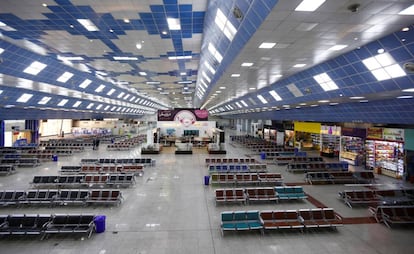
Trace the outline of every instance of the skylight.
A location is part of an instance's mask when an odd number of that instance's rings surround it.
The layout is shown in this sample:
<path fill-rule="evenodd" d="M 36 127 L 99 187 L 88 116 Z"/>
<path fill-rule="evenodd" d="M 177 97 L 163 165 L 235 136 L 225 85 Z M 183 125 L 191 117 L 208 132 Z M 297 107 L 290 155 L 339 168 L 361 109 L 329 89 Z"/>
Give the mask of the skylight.
<path fill-rule="evenodd" d="M 76 101 L 73 105 L 72 107 L 76 108 L 80 106 L 79 105 L 83 102 L 79 101 Z"/>
<path fill-rule="evenodd" d="M 109 96 L 111 96 L 116 90 L 115 89 L 111 89 L 107 94 Z"/>
<path fill-rule="evenodd" d="M 87 79 L 85 79 L 79 86 L 79 87 L 84 89 L 88 87 L 92 82 L 91 80 Z"/>
<path fill-rule="evenodd" d="M 99 31 L 99 30 L 96 26 L 91 20 L 87 19 L 77 19 L 77 20 L 83 27 L 89 31 L 93 32 L 95 31 Z"/>
<path fill-rule="evenodd" d="M 219 28 L 225 35 L 230 41 L 232 41 L 237 31 L 235 27 L 233 25 L 227 18 L 220 9 L 217 9 L 217 13 L 216 15 L 215 22 Z"/>
<path fill-rule="evenodd" d="M 168 26 L 170 30 L 181 30 L 180 20 L 177 18 L 167 18 L 167 20 Z"/>
<path fill-rule="evenodd" d="M 33 94 L 24 93 L 15 101 L 21 103 L 25 103 L 30 100 L 31 97 L 32 99 Z"/>
<path fill-rule="evenodd" d="M 276 44 L 276 43 L 263 42 L 263 43 L 259 45 L 259 48 L 265 49 L 269 49 L 274 47 Z"/>
<path fill-rule="evenodd" d="M 210 52 L 219 63 L 221 63 L 221 62 L 223 58 L 221 54 L 220 54 L 212 43 L 209 43 L 208 48 L 208 49 Z"/>
<path fill-rule="evenodd" d="M 75 74 L 68 72 L 66 72 L 62 74 L 57 80 L 59 82 L 65 83 Z"/>
<path fill-rule="evenodd" d="M 120 98 L 126 93 L 122 92 L 116 97 L 118 98 Z"/>
<path fill-rule="evenodd" d="M 42 98 L 38 103 L 38 104 L 43 105 L 47 104 L 51 99 L 51 97 L 48 97 L 46 96 Z"/>
<path fill-rule="evenodd" d="M 259 99 L 263 104 L 267 104 L 268 103 L 266 99 L 261 95 L 257 95 L 257 99 L 258 97 Z"/>
<path fill-rule="evenodd" d="M 31 65 L 26 68 L 23 72 L 34 75 L 36 75 L 42 71 L 47 65 L 39 62 L 38 61 L 34 61 Z"/>
<path fill-rule="evenodd" d="M 63 106 L 70 100 L 66 99 L 63 99 L 56 105 L 59 106 Z"/>
<path fill-rule="evenodd" d="M 383 53 L 366 59 L 362 61 L 367 68 L 368 68 L 378 81 L 379 81 L 405 76 L 406 74 L 403 69 L 402 69 L 388 53 Z"/>
<path fill-rule="evenodd" d="M 95 92 L 99 93 L 102 92 L 105 87 L 106 86 L 102 84 L 98 86 L 99 87 L 95 89 Z"/>
<path fill-rule="evenodd" d="M 295 9 L 295 11 L 301 11 L 312 12 L 319 8 L 326 0 L 303 0 Z"/>
<path fill-rule="evenodd" d="M 405 9 L 398 13 L 400 15 L 414 15 L 414 4 L 409 7 Z"/>
<path fill-rule="evenodd" d="M 328 73 L 323 73 L 318 75 L 317 75 L 313 77 L 322 88 L 325 91 L 330 91 L 338 89 L 338 87 L 334 81 L 326 74 Z"/>
<path fill-rule="evenodd" d="M 278 94 L 278 93 L 273 90 L 268 92 L 270 93 L 269 94 L 277 101 L 282 101 L 282 99 Z"/>
<path fill-rule="evenodd" d="M 94 103 L 89 103 L 89 105 L 85 108 L 90 109 L 93 107 Z"/>
<path fill-rule="evenodd" d="M 131 61 L 135 61 L 139 59 L 136 57 L 119 56 L 114 56 L 113 59 L 119 61 L 125 60 L 125 61 L 129 60 Z"/>

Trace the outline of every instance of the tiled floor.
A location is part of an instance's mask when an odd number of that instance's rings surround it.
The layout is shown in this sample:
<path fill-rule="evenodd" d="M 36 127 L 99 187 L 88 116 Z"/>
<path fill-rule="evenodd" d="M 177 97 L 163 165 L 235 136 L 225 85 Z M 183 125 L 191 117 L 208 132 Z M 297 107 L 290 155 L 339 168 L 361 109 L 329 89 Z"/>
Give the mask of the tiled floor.
<path fill-rule="evenodd" d="M 227 233 L 223 238 L 219 229 L 221 211 L 230 210 L 252 210 L 313 208 L 313 204 L 307 201 L 243 205 L 214 205 L 214 186 L 205 186 L 202 181 L 207 172 L 204 162 L 208 154 L 200 148 L 193 148 L 198 150 L 192 155 L 178 155 L 167 153 L 151 156 L 156 162 L 156 166 L 146 168 L 144 177 L 137 177 L 137 184 L 129 189 L 121 189 L 125 200 L 119 207 L 105 206 L 72 207 L 29 207 L 17 208 L 9 207 L 1 208 L 1 214 L 20 213 L 90 213 L 106 215 L 106 232 L 94 235 L 89 239 L 85 239 L 80 236 L 52 236 L 46 240 L 40 241 L 38 237 L 0 237 L 0 253 L 27 253 L 34 254 L 57 253 L 61 254 L 70 253 L 106 254 L 113 253 L 181 253 L 296 253 L 411 253 L 414 228 L 400 228 L 390 229 L 380 224 L 365 224 L 345 225 L 336 231 L 328 230 L 300 233 L 295 231 L 267 232 L 263 236 L 256 232 Z M 59 157 L 57 162 L 47 162 L 36 168 L 19 168 L 16 174 L 0 178 L 0 189 L 29 189 L 33 175 L 48 175 L 57 174 L 61 165 L 78 165 L 81 158 L 122 158 L 151 157 L 140 155 L 140 147 L 129 151 L 106 151 L 104 144 L 97 152 L 90 149 L 70 157 Z M 318 186 L 304 185 L 305 191 L 322 203 L 333 208 L 343 217 L 362 217 L 369 216 L 366 208 L 349 208 L 337 198 L 338 191 L 355 187 L 340 185 L 323 185 Z M 238 145 L 230 142 L 226 144 L 228 154 L 219 156 L 229 158 L 251 156 L 260 159 L 260 155 L 254 154 Z M 285 166 L 268 165 L 269 171 L 282 173 L 286 182 L 303 182 L 303 174 L 292 174 L 285 171 Z M 386 177 L 379 176 L 378 182 L 391 187 L 410 184 Z"/>

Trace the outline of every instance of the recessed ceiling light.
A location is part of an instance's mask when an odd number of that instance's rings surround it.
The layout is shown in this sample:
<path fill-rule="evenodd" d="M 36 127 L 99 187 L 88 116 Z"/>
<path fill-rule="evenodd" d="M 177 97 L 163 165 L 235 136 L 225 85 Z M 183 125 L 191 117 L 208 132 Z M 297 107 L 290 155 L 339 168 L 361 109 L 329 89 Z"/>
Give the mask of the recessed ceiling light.
<path fill-rule="evenodd" d="M 355 96 L 353 97 L 349 97 L 349 99 L 354 100 L 360 100 L 366 98 L 362 96 Z"/>
<path fill-rule="evenodd" d="M 249 90 L 256 90 L 256 88 L 252 87 L 250 87 Z"/>
<path fill-rule="evenodd" d="M 225 87 L 221 86 L 223 87 L 220 87 L 218 88 L 223 90 L 227 88 Z"/>
<path fill-rule="evenodd" d="M 310 12 L 314 11 L 320 7 L 326 0 L 303 0 L 295 9 L 295 11 L 305 11 Z"/>
<path fill-rule="evenodd" d="M 358 102 L 362 103 L 366 103 L 370 101 L 366 100 L 361 100 Z"/>
<path fill-rule="evenodd" d="M 377 50 L 377 53 L 380 54 L 384 53 L 386 51 L 382 48 L 381 48 Z"/>
<path fill-rule="evenodd" d="M 163 36 L 164 35 L 167 35 L 168 34 L 167 31 L 162 31 Z"/>
<path fill-rule="evenodd" d="M 306 66 L 306 64 L 296 64 L 292 67 L 296 68 L 300 68 Z"/>
<path fill-rule="evenodd" d="M 142 72 L 142 71 L 138 73 L 142 76 L 146 76 L 148 74 L 146 72 Z"/>
<path fill-rule="evenodd" d="M 277 43 L 264 42 L 260 44 L 259 47 L 259 48 L 268 49 L 273 48 L 276 44 Z"/>
<path fill-rule="evenodd" d="M 113 33 L 115 31 L 113 29 L 109 29 L 109 32 Z"/>
<path fill-rule="evenodd" d="M 410 99 L 414 97 L 410 95 L 405 95 L 403 96 L 398 96 L 397 99 Z"/>
<path fill-rule="evenodd" d="M 44 7 L 47 7 L 47 4 L 46 3 L 42 3 L 43 8 Z"/>
<path fill-rule="evenodd" d="M 308 104 L 305 103 L 301 103 L 298 105 L 304 106 Z"/>
<path fill-rule="evenodd" d="M 247 62 L 245 62 L 240 65 L 244 67 L 249 67 L 253 66 L 253 63 Z"/>
<path fill-rule="evenodd" d="M 177 18 L 167 18 L 167 20 L 168 26 L 170 30 L 181 30 L 180 20 Z"/>
<path fill-rule="evenodd" d="M 123 23 L 130 23 L 130 21 L 131 20 L 127 19 L 122 20 L 125 22 Z"/>
<path fill-rule="evenodd" d="M 240 77 L 240 74 L 231 74 L 231 77 Z"/>
<path fill-rule="evenodd" d="M 404 27 L 404 29 L 403 27 L 401 31 L 405 32 L 410 30 L 410 28 L 408 27 Z"/>
<path fill-rule="evenodd" d="M 334 102 L 333 102 L 328 105 L 335 106 L 333 105 L 338 105 L 340 103 Z"/>
<path fill-rule="evenodd" d="M 311 104 L 313 105 L 310 105 L 310 107 L 317 107 L 319 105 L 315 104 Z"/>
<path fill-rule="evenodd" d="M 136 48 L 138 49 L 142 49 L 142 43 L 136 43 Z"/>
<path fill-rule="evenodd" d="M 180 75 L 183 76 L 187 74 L 186 72 L 181 72 Z"/>
<path fill-rule="evenodd" d="M 331 101 L 327 100 L 320 100 L 317 102 L 322 103 L 327 103 Z"/>

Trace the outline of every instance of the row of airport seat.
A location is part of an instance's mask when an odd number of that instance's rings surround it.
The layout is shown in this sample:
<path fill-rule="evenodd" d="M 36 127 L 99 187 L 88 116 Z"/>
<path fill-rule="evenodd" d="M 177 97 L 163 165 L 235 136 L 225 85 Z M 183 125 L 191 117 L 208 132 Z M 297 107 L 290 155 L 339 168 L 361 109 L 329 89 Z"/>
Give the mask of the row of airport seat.
<path fill-rule="evenodd" d="M 258 163 L 256 159 L 252 158 L 206 158 L 205 160 L 205 164 L 208 166 L 212 164 L 224 164 L 228 163 L 233 164 L 239 164 L 237 163 L 244 164 L 251 164 Z"/>
<path fill-rule="evenodd" d="M 0 165 L 0 174 L 3 175 L 7 175 L 12 174 L 16 172 L 16 167 L 15 165 L 11 165 L 4 164 Z"/>
<path fill-rule="evenodd" d="M 357 205 L 368 206 L 391 205 L 414 205 L 414 189 L 398 189 L 376 190 L 367 190 L 345 190 L 338 193 L 338 197 L 343 200 L 345 204 L 352 208 L 353 206 Z"/>
<path fill-rule="evenodd" d="M 253 172 L 267 172 L 267 165 L 265 164 L 212 164 L 208 166 L 210 174 L 215 173 L 227 173 L 246 172 L 244 173 Z"/>
<path fill-rule="evenodd" d="M 154 166 L 155 164 L 155 160 L 151 158 L 118 158 L 120 159 L 112 158 L 104 158 L 92 159 L 84 158 L 86 159 L 81 159 L 80 165 L 91 164 L 123 164 L 121 165 L 128 164 L 142 164 L 146 166 Z"/>
<path fill-rule="evenodd" d="M 369 207 L 369 210 L 378 223 L 383 223 L 390 228 L 398 225 L 402 226 L 409 225 L 414 225 L 414 204 L 412 205 L 387 206 Z"/>
<path fill-rule="evenodd" d="M 343 171 L 348 171 L 348 163 L 346 162 L 292 162 L 294 163 L 289 163 L 287 167 L 287 171 L 294 173 L 303 173 L 321 171 L 326 170 L 332 171 L 336 170 Z"/>
<path fill-rule="evenodd" d="M 256 173 L 215 173 L 211 174 L 211 184 L 228 185 L 261 185 L 259 186 L 268 185 L 281 185 L 283 182 L 283 176 L 279 173 L 263 173 L 260 172 Z"/>
<path fill-rule="evenodd" d="M 223 237 L 225 231 L 242 231 L 259 230 L 263 234 L 265 230 L 280 230 L 295 229 L 303 231 L 305 229 L 331 228 L 335 229 L 343 224 L 342 218 L 336 214 L 333 208 L 316 208 L 312 209 L 286 210 L 270 210 L 260 211 L 256 210 L 246 211 L 227 211 L 221 212 L 221 222 L 220 226 Z"/>
<path fill-rule="evenodd" d="M 216 205 L 220 203 L 242 203 L 244 204 L 252 202 L 265 201 L 273 201 L 277 202 L 280 200 L 302 200 L 307 198 L 302 186 L 278 186 L 274 187 L 239 188 L 223 189 L 215 189 L 215 199 Z"/>
<path fill-rule="evenodd" d="M 86 174 L 84 175 L 60 175 L 38 176 L 34 176 L 31 184 L 35 187 L 57 187 L 59 188 L 67 186 L 72 188 L 77 187 L 87 187 L 91 188 L 95 186 L 108 187 L 129 187 L 135 184 L 135 174 Z"/>
<path fill-rule="evenodd" d="M 54 234 L 85 234 L 89 239 L 96 230 L 95 219 L 96 215 L 91 214 L 17 214 L 10 214 L 6 215 L 0 215 L 0 235 L 18 235 L 25 236 L 40 235 L 42 239 L 48 238 L 49 235 Z"/>
<path fill-rule="evenodd" d="M 32 189 L 28 190 L 0 190 L 0 205 L 4 207 L 5 206 L 37 205 L 50 205 L 48 206 L 78 204 L 82 205 L 93 204 L 107 204 L 120 205 L 123 199 L 121 191 L 118 189 Z"/>
<path fill-rule="evenodd" d="M 17 167 L 35 167 L 40 165 L 41 164 L 39 158 L 0 158 L 0 164 L 3 165 L 13 165 Z"/>
<path fill-rule="evenodd" d="M 112 165 L 105 166 L 103 165 L 92 165 L 94 164 L 89 165 L 85 164 L 87 165 L 77 166 L 62 166 L 60 172 L 62 174 L 104 174 L 111 173 L 109 174 L 118 173 L 130 173 L 141 176 L 144 174 L 144 166 L 140 164 Z"/>
<path fill-rule="evenodd" d="M 305 181 L 311 184 L 366 184 L 375 183 L 375 174 L 371 171 L 353 171 L 355 172 L 347 171 L 348 172 L 340 171 L 322 171 L 320 172 L 307 172 L 305 175 Z"/>

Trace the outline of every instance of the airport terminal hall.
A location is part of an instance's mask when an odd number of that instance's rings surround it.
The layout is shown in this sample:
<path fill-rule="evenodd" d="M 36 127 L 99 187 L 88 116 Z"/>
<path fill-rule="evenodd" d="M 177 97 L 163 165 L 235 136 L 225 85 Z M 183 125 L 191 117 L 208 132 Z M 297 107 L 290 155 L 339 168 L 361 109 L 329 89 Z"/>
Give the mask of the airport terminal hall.
<path fill-rule="evenodd" d="M 414 227 L 414 0 L 0 0 L 0 254 L 230 254 L 237 253 L 314 254 L 400 254 L 413 253 Z"/>

